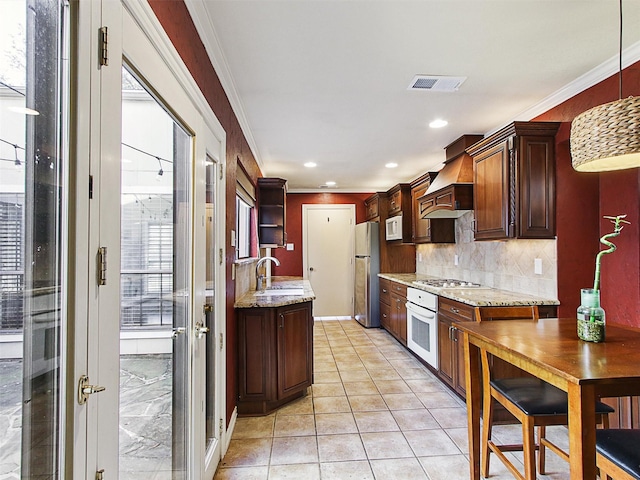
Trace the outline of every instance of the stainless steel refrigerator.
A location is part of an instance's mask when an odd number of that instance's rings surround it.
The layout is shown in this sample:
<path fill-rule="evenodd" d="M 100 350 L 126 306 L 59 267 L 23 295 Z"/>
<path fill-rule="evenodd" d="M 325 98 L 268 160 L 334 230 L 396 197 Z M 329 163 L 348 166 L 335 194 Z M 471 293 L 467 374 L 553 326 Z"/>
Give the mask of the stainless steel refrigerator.
<path fill-rule="evenodd" d="M 379 286 L 378 275 L 380 266 L 379 253 L 379 224 L 375 222 L 367 222 L 355 225 L 355 275 L 354 298 L 354 318 L 365 327 L 380 327 L 379 310 Z"/>

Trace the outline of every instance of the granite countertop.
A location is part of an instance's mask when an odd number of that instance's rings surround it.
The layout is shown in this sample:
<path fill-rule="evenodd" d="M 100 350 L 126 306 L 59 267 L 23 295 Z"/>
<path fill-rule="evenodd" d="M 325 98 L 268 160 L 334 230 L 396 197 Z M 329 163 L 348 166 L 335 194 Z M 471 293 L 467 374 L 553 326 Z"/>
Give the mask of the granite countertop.
<path fill-rule="evenodd" d="M 427 291 L 449 299 L 473 306 L 503 306 L 526 305 L 558 305 L 561 303 L 556 299 L 549 299 L 521 293 L 492 288 L 448 289 L 439 289 L 427 286 L 413 284 L 414 280 L 436 278 L 423 275 L 419 275 L 414 273 L 385 273 L 378 276 L 411 287 Z"/>
<path fill-rule="evenodd" d="M 309 281 L 301 277 L 283 276 L 276 276 L 266 280 L 266 290 L 273 290 L 273 294 L 263 295 L 254 290 L 250 291 L 244 295 L 235 302 L 235 308 L 270 308 L 312 301 L 316 298 Z M 283 290 L 286 289 L 303 289 L 303 295 L 294 295 L 278 294 L 276 290 Z"/>

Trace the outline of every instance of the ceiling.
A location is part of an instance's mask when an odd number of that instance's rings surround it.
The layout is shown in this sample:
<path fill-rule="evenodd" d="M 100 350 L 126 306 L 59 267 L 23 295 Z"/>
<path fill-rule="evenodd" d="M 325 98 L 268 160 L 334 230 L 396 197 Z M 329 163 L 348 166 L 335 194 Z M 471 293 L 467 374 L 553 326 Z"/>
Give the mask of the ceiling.
<path fill-rule="evenodd" d="M 287 178 L 289 191 L 326 191 L 325 181 L 337 182 L 329 191 L 356 192 L 384 191 L 398 183 L 408 182 L 427 172 L 441 169 L 445 147 L 464 133 L 489 133 L 514 120 L 528 120 L 617 71 L 618 2 L 614 0 L 413 0 L 185 0 L 264 176 Z M 640 0 L 624 1 L 624 65 L 640 60 Z M 417 74 L 467 77 L 458 90 L 450 93 L 407 90 Z M 427 124 L 439 118 L 449 121 L 445 128 L 432 129 Z M 304 162 L 316 162 L 316 168 L 304 168 Z M 384 168 L 390 161 L 398 164 L 397 168 Z"/>

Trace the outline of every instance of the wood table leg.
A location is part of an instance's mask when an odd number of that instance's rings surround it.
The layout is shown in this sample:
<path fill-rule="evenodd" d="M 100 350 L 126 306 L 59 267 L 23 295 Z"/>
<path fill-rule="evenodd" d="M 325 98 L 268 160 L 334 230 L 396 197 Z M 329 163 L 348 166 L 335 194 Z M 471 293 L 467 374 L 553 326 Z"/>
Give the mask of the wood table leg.
<path fill-rule="evenodd" d="M 596 478 L 595 429 L 595 391 L 593 386 L 569 383 L 568 388 L 569 414 L 568 418 L 569 426 L 569 440 L 570 466 L 571 480 L 591 480 Z"/>
<path fill-rule="evenodd" d="M 468 426 L 468 434 L 470 465 L 470 480 L 480 480 L 480 423 L 481 401 L 481 390 L 480 361 L 479 348 L 469 342 L 469 337 L 468 333 L 463 333 L 463 340 L 465 359 L 465 373 L 466 395 Z"/>

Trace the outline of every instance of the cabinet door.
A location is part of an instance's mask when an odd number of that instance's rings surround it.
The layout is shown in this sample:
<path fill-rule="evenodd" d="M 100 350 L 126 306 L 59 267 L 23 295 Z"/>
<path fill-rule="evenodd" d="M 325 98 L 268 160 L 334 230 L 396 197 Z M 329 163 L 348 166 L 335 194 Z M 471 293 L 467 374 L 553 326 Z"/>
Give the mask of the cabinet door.
<path fill-rule="evenodd" d="M 271 379 L 273 379 L 276 372 L 273 368 L 272 354 L 274 346 L 272 309 L 240 309 L 238 314 L 239 320 L 238 330 L 239 346 L 239 397 L 241 401 L 264 401 L 270 399 L 274 393 Z"/>
<path fill-rule="evenodd" d="M 518 141 L 519 196 L 518 227 L 517 238 L 554 238 L 555 234 L 555 168 L 554 137 L 521 136 Z"/>
<path fill-rule="evenodd" d="M 461 395 L 466 398 L 465 369 L 465 360 L 463 344 L 463 335 L 461 331 L 455 328 L 452 335 L 455 352 L 455 372 L 456 376 L 454 380 L 455 390 Z"/>
<path fill-rule="evenodd" d="M 390 332 L 391 330 L 391 310 L 389 304 L 380 302 L 380 323 L 382 327 L 386 330 Z"/>
<path fill-rule="evenodd" d="M 474 199 L 475 239 L 495 239 L 506 238 L 510 236 L 509 214 L 509 154 L 508 145 L 505 141 L 474 157 Z"/>
<path fill-rule="evenodd" d="M 379 196 L 380 195 L 376 194 L 370 197 L 365 200 L 366 220 L 372 220 L 376 219 L 379 215 Z"/>
<path fill-rule="evenodd" d="M 453 387 L 455 374 L 454 371 L 454 360 L 453 343 L 450 336 L 451 334 L 450 328 L 452 323 L 449 318 L 439 313 L 438 318 L 438 345 L 439 351 L 438 355 L 439 359 L 439 374 L 441 379 Z"/>
<path fill-rule="evenodd" d="M 278 398 L 283 398 L 293 393 L 301 390 L 311 385 L 312 381 L 313 357 L 313 341 L 312 320 L 310 303 L 278 308 L 276 313 L 277 337 L 278 391 Z"/>

